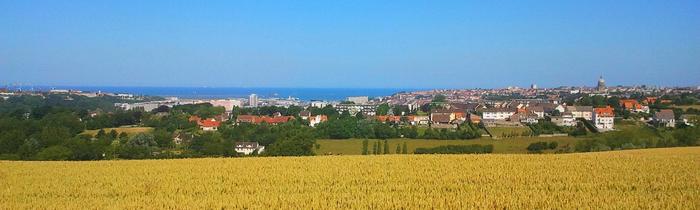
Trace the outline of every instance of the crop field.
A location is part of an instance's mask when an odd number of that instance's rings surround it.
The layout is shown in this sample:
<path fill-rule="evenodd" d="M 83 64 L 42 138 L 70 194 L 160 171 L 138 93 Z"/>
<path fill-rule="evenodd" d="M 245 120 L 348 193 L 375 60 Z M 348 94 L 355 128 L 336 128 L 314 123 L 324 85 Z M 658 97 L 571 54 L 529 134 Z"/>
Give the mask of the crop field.
<path fill-rule="evenodd" d="M 501 139 L 483 138 L 468 140 L 436 140 L 414 139 L 389 139 L 389 153 L 396 154 L 396 145 L 401 145 L 405 142 L 410 154 L 417 148 L 428 148 L 446 145 L 465 145 L 478 144 L 485 145 L 489 144 L 494 145 L 494 153 L 528 153 L 526 149 L 529 144 L 540 141 L 545 141 L 547 142 L 554 141 L 558 142 L 560 148 L 568 144 L 573 147 L 577 141 L 582 138 L 566 137 L 516 137 Z M 321 146 L 315 151 L 317 155 L 358 155 L 362 154 L 362 139 L 325 139 L 316 141 Z M 369 139 L 369 150 L 371 154 L 373 143 L 379 141 L 384 142 L 383 140 Z"/>
<path fill-rule="evenodd" d="M 231 158 L 73 162 L 22 162 L 0 161 L 0 209 L 471 209 L 697 209 L 700 203 L 700 147 L 691 147 L 554 155 L 499 154 L 479 155 L 411 155 Z"/>
<path fill-rule="evenodd" d="M 106 128 L 104 129 L 106 133 L 112 132 L 110 131 L 112 130 L 116 130 L 118 134 L 119 133 L 125 132 L 129 135 L 131 135 L 141 133 L 147 133 L 153 131 L 153 127 L 119 127 L 115 128 Z M 100 130 L 85 130 L 82 134 L 96 135 L 99 131 Z"/>

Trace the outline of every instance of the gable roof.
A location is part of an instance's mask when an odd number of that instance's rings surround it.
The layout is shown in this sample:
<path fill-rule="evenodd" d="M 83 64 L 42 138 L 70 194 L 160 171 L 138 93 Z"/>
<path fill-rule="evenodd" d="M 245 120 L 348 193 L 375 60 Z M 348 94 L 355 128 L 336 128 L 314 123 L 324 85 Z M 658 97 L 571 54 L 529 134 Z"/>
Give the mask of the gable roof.
<path fill-rule="evenodd" d="M 669 109 L 663 109 L 658 112 L 655 113 L 655 118 L 657 119 L 666 120 L 670 120 L 675 119 L 675 116 L 673 110 Z"/>
<path fill-rule="evenodd" d="M 612 107 L 608 106 L 609 107 L 601 108 L 596 108 L 594 109 L 596 116 L 603 117 L 614 117 L 614 110 Z"/>
<path fill-rule="evenodd" d="M 566 109 L 567 111 L 572 112 L 593 112 L 594 110 L 592 106 L 567 106 Z"/>

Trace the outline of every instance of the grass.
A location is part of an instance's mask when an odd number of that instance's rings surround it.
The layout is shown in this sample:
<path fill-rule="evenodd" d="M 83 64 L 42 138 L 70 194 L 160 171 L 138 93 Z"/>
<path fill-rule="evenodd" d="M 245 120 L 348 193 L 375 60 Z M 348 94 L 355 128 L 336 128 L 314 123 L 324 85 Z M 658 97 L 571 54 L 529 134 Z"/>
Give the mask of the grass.
<path fill-rule="evenodd" d="M 402 145 L 405 141 L 410 154 L 417 148 L 435 147 L 445 145 L 463 145 L 480 144 L 485 145 L 490 144 L 494 145 L 494 153 L 499 153 L 506 154 L 511 153 L 515 154 L 520 153 L 528 153 L 526 149 L 529 144 L 540 141 L 558 141 L 560 148 L 568 144 L 572 146 L 580 139 L 566 136 L 567 137 L 516 137 L 504 139 L 481 138 L 470 140 L 436 140 L 414 139 L 388 139 L 389 146 L 389 152 L 392 154 L 396 153 L 396 145 Z M 361 155 L 362 151 L 362 143 L 363 139 L 349 139 L 341 140 L 325 139 L 316 141 L 321 147 L 315 151 L 318 155 L 330 154 L 339 155 Z M 369 141 L 369 152 L 371 153 L 375 141 L 385 141 L 373 139 Z"/>
<path fill-rule="evenodd" d="M 219 158 L 160 160 L 87 161 L 83 162 L 61 161 L 50 162 L 0 161 L 0 209 L 465 209 L 469 208 L 480 209 L 697 209 L 700 204 L 700 147 L 687 147 L 570 154 L 523 155 L 515 154 L 459 155 L 410 155 Z"/>
<path fill-rule="evenodd" d="M 106 133 L 110 133 L 111 131 L 112 130 L 116 130 L 118 134 L 119 133 L 125 132 L 130 136 L 133 134 L 144 133 L 148 133 L 153 131 L 153 127 L 119 127 L 115 128 L 104 128 L 104 129 Z M 96 135 L 99 131 L 99 129 L 95 130 L 85 130 L 82 134 Z"/>
<path fill-rule="evenodd" d="M 532 133 L 532 131 L 529 127 L 525 126 L 520 126 L 522 127 L 489 127 L 487 128 L 490 133 L 493 137 L 501 138 L 508 135 L 513 135 L 519 136 L 523 134 L 524 133 L 528 133 L 528 134 Z"/>

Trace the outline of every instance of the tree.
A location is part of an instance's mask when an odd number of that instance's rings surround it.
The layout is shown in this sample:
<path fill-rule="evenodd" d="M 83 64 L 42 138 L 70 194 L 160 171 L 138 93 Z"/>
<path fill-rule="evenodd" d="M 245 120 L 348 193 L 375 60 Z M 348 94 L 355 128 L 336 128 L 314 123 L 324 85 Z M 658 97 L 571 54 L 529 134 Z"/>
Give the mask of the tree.
<path fill-rule="evenodd" d="M 389 154 L 389 147 L 388 140 L 384 140 L 384 147 L 383 154 Z"/>
<path fill-rule="evenodd" d="M 68 160 L 72 157 L 73 153 L 70 149 L 63 146 L 50 146 L 40 151 L 37 155 L 37 159 L 40 160 Z"/>
<path fill-rule="evenodd" d="M 97 133 L 95 137 L 95 138 L 99 138 L 98 139 L 103 137 L 107 134 L 106 133 L 104 129 L 100 129 Z"/>
<path fill-rule="evenodd" d="M 173 146 L 172 138 L 172 134 L 166 130 L 164 129 L 157 129 L 153 131 L 154 138 L 158 146 L 162 148 L 168 148 Z"/>
<path fill-rule="evenodd" d="M 381 103 L 378 107 L 377 105 L 376 113 L 377 111 L 377 115 L 387 115 L 389 110 L 390 110 L 390 106 L 386 103 L 382 104 Z"/>
<path fill-rule="evenodd" d="M 398 144 L 397 143 L 396 150 L 395 154 L 401 154 L 401 146 L 402 145 Z"/>
<path fill-rule="evenodd" d="M 118 131 L 117 133 L 116 129 L 112 129 L 109 134 L 109 135 L 112 140 L 117 139 L 118 135 Z"/>
<path fill-rule="evenodd" d="M 446 97 L 444 95 L 440 94 L 437 95 L 436 94 L 434 98 L 433 98 L 432 102 L 437 103 L 441 103 L 446 102 Z"/>
<path fill-rule="evenodd" d="M 407 144 L 405 141 L 403 144 L 402 150 L 402 154 L 407 154 L 408 153 Z"/>
<path fill-rule="evenodd" d="M 141 159 L 150 157 L 153 149 L 157 144 L 154 139 L 153 135 L 149 134 L 139 133 L 134 136 L 127 141 L 126 144 L 120 145 L 119 152 L 118 150 L 119 157 L 123 158 L 132 159 Z"/>
<path fill-rule="evenodd" d="M 378 154 L 378 141 L 375 141 L 373 145 L 373 153 L 374 155 Z"/>
<path fill-rule="evenodd" d="M 365 138 L 362 142 L 362 155 L 367 155 L 368 153 L 368 140 L 366 139 Z"/>
<path fill-rule="evenodd" d="M 312 133 L 310 128 L 306 127 L 302 127 L 298 124 L 285 124 L 280 127 L 280 131 L 278 139 L 265 150 L 265 155 L 274 156 L 307 156 L 314 155 L 313 146 L 316 142 L 314 135 Z"/>

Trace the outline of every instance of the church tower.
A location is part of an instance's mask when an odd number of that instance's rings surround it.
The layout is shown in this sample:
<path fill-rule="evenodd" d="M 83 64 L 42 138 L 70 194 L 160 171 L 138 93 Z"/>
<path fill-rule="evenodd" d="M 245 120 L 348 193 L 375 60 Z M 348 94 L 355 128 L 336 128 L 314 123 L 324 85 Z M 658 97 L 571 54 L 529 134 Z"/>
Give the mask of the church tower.
<path fill-rule="evenodd" d="M 601 75 L 598 81 L 597 86 L 597 91 L 600 92 L 605 92 L 606 90 L 605 80 L 603 79 L 602 75 Z"/>

